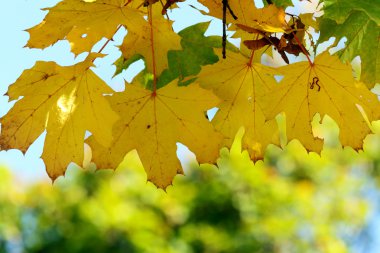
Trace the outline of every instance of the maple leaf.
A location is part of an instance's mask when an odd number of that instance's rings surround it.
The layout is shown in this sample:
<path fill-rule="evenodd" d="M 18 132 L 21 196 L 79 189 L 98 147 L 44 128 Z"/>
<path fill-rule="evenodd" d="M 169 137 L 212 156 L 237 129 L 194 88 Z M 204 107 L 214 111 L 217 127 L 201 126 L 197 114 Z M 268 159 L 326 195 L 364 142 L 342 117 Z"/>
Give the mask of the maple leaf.
<path fill-rule="evenodd" d="M 8 93 L 10 100 L 19 99 L 7 114 L 1 120 L 2 129 L 0 139 L 0 146 L 4 149 L 17 148 L 25 153 L 28 148 L 45 129 L 47 133 L 42 158 L 45 163 L 48 174 L 53 180 L 64 173 L 69 163 L 74 162 L 80 165 L 83 161 L 85 130 L 90 131 L 97 140 L 105 145 L 112 141 L 112 125 L 117 119 L 117 114 L 113 112 L 108 102 L 103 95 L 114 92 L 90 69 L 93 59 L 101 55 L 92 53 L 85 61 L 69 67 L 62 67 L 53 62 L 37 62 L 33 68 L 24 71 L 20 78 L 10 86 Z"/>
<path fill-rule="evenodd" d="M 184 174 L 176 154 L 176 143 L 179 142 L 185 145 L 196 154 L 198 161 L 202 163 L 215 161 L 218 156 L 221 140 L 221 135 L 216 132 L 205 116 L 204 112 L 217 105 L 219 100 L 210 92 L 200 88 L 195 83 L 185 87 L 178 87 L 175 81 L 154 92 L 143 88 L 138 84 L 126 85 L 126 90 L 108 98 L 114 110 L 118 112 L 121 118 L 115 125 L 113 129 L 114 140 L 108 145 L 103 145 L 93 138 L 87 140 L 93 151 L 93 159 L 99 169 L 116 168 L 129 151 L 136 149 L 148 176 L 148 180 L 153 182 L 158 188 L 165 188 L 169 185 L 176 174 Z"/>
<path fill-rule="evenodd" d="M 314 13 L 301 13 L 303 14 L 299 14 L 299 18 L 306 27 L 310 27 L 314 28 L 315 31 L 319 31 L 319 24 L 315 18 L 314 20 Z"/>
<path fill-rule="evenodd" d="M 254 29 L 259 30 L 265 32 L 284 32 L 290 29 L 289 28 L 285 20 L 285 12 L 282 8 L 278 8 L 274 5 L 270 5 L 266 7 L 259 9 L 256 8 L 253 0 L 244 0 L 240 1 L 228 1 L 231 9 L 237 17 L 236 21 L 232 16 L 227 13 L 227 22 L 230 23 L 237 24 L 239 28 L 246 29 Z M 222 19 L 223 15 L 223 6 L 222 1 L 216 0 L 199 0 L 200 3 L 208 8 L 210 12 L 201 11 L 203 14 L 213 16 L 217 18 Z"/>
<path fill-rule="evenodd" d="M 104 37 L 111 40 L 119 25 L 124 25 L 131 31 L 137 31 L 145 22 L 142 13 L 130 6 L 128 0 L 102 0 L 92 1 L 64 0 L 53 7 L 42 9 L 50 11 L 43 21 L 36 26 L 27 30 L 31 34 L 27 46 L 31 48 L 45 48 L 55 43 L 59 40 L 67 39 L 70 43 L 72 52 L 76 54 L 90 51 L 94 44 Z"/>
<path fill-rule="evenodd" d="M 275 87 L 264 96 L 265 112 L 269 119 L 275 117 L 278 113 L 285 112 L 287 124 L 287 130 L 288 140 L 297 139 L 310 151 L 320 151 L 322 147 L 322 140 L 313 136 L 311 122 L 315 114 L 319 113 L 322 119 L 326 115 L 330 116 L 338 125 L 340 129 L 340 141 L 343 146 L 350 146 L 355 149 L 362 149 L 362 142 L 365 137 L 370 131 L 369 126 L 357 106 L 358 105 L 362 108 L 370 121 L 378 119 L 380 115 L 380 105 L 377 97 L 364 86 L 353 79 L 351 66 L 348 64 L 343 64 L 337 56 L 331 56 L 328 52 L 324 52 L 316 57 L 314 64 L 310 66 L 309 62 L 301 62 L 292 64 L 279 69 L 285 76 L 278 86 L 279 87 Z"/>
<path fill-rule="evenodd" d="M 343 23 L 353 11 L 361 11 L 365 12 L 367 16 L 374 21 L 378 25 L 380 25 L 380 6 L 378 2 L 371 0 L 363 0 L 359 1 L 355 0 L 345 0 L 343 5 L 341 0 L 323 0 L 324 6 L 323 10 L 324 12 L 324 17 L 334 20 L 339 24 Z"/>
<path fill-rule="evenodd" d="M 181 50 L 180 39 L 181 39 L 179 35 L 172 30 L 172 21 L 164 19 L 161 13 L 162 6 L 154 5 L 149 13 L 150 17 L 148 21 L 145 21 L 138 31 L 132 31 L 128 33 L 120 47 L 120 49 L 123 54 L 124 60 L 127 61 L 132 57 L 136 55 L 140 55 L 144 57 L 147 70 L 152 73 L 155 72 L 158 76 L 164 69 L 168 68 L 168 63 L 167 54 L 169 50 Z"/>
<path fill-rule="evenodd" d="M 356 56 L 360 56 L 361 60 L 362 68 L 361 80 L 371 89 L 376 83 L 380 83 L 380 27 L 373 21 L 370 18 L 366 13 L 359 11 L 355 11 L 341 24 L 337 24 L 334 20 L 323 18 L 320 22 L 320 27 L 321 33 L 318 42 L 319 44 L 327 40 L 331 37 L 335 37 L 336 39 L 334 45 L 335 47 L 341 39 L 345 37 L 347 40 L 343 49 L 337 52 L 337 53 L 341 60 L 346 61 L 352 61 Z"/>
<path fill-rule="evenodd" d="M 249 21 L 254 19 L 253 13 L 256 8 L 253 0 L 243 0 L 239 1 L 228 1 L 229 6 L 237 18 L 236 21 L 227 10 L 227 14 L 226 18 L 228 23 L 233 23 L 238 22 L 242 24 L 246 24 L 250 22 Z M 209 15 L 217 18 L 222 20 L 223 14 L 223 1 L 215 0 L 198 0 L 198 2 L 208 8 L 209 12 L 201 11 L 202 14 Z"/>
<path fill-rule="evenodd" d="M 243 25 L 245 25 L 251 28 L 260 30 L 266 32 L 286 32 L 290 30 L 285 19 L 285 12 L 283 8 L 279 8 L 274 5 L 270 5 L 260 9 L 256 9 L 253 13 L 254 19 L 249 21 L 251 22 L 246 24 L 240 23 Z"/>
<path fill-rule="evenodd" d="M 238 53 L 231 52 L 226 60 L 220 61 L 213 65 L 205 66 L 199 75 L 197 80 L 203 88 L 212 89 L 217 96 L 222 100 L 221 104 L 218 106 L 219 110 L 212 121 L 216 129 L 224 135 L 224 143 L 227 147 L 231 147 L 234 138 L 239 129 L 243 126 L 246 130 L 242 142 L 243 147 L 248 150 L 252 159 L 257 160 L 263 158 L 264 151 L 268 144 L 273 143 L 278 144 L 277 126 L 275 120 L 267 121 L 264 115 L 260 100 L 263 94 L 271 89 L 275 85 L 275 81 L 273 77 L 274 70 L 258 63 L 250 63 L 250 59 Z"/>

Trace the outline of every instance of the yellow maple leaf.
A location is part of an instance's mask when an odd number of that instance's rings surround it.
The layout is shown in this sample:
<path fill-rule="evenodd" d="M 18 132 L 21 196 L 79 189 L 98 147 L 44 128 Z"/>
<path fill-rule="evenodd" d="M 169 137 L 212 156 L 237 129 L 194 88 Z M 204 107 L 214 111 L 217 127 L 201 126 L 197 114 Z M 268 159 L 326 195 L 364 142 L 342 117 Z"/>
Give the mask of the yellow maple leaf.
<path fill-rule="evenodd" d="M 136 31 L 143 25 L 145 21 L 142 13 L 129 5 L 130 0 L 101 0 L 93 1 L 65 0 L 50 8 L 46 8 L 49 12 L 43 21 L 36 26 L 27 30 L 30 34 L 30 38 L 27 44 L 28 47 L 35 48 L 45 48 L 55 43 L 59 40 L 67 39 L 70 43 L 72 52 L 76 54 L 90 51 L 94 44 L 104 37 L 111 40 L 119 25 L 124 25 L 130 30 Z"/>
<path fill-rule="evenodd" d="M 306 27 L 310 27 L 314 28 L 315 31 L 319 31 L 319 22 L 315 19 L 314 18 L 314 13 L 303 13 L 299 15 L 299 19 L 303 22 L 302 23 L 306 25 Z"/>
<path fill-rule="evenodd" d="M 258 30 L 264 32 L 274 33 L 281 32 L 287 32 L 291 30 L 287 23 L 285 19 L 285 12 L 283 8 L 279 8 L 272 4 L 266 7 L 259 9 L 255 9 L 255 11 L 250 15 L 254 16 L 247 21 L 249 22 L 241 22 L 237 21 L 236 24 L 238 27 L 249 32 L 256 32 L 253 30 Z"/>
<path fill-rule="evenodd" d="M 222 101 L 219 106 L 219 110 L 212 121 L 216 129 L 222 133 L 225 137 L 224 144 L 230 148 L 234 138 L 240 127 L 245 127 L 245 134 L 242 140 L 242 144 L 244 149 L 248 150 L 252 159 L 257 160 L 263 157 L 264 151 L 268 144 L 273 143 L 278 144 L 279 142 L 276 120 L 266 121 L 261 105 L 261 101 L 262 94 L 270 90 L 275 84 L 273 77 L 274 70 L 258 63 L 251 63 L 250 59 L 238 53 L 230 52 L 227 59 L 221 60 L 213 65 L 205 66 L 199 75 L 197 80 L 203 88 L 211 89 Z"/>
<path fill-rule="evenodd" d="M 308 62 L 301 62 L 292 64 L 279 69 L 285 76 L 278 86 L 274 88 L 265 95 L 264 101 L 268 118 L 272 118 L 281 112 L 285 112 L 286 116 L 287 135 L 289 140 L 294 139 L 298 139 L 304 145 L 307 150 L 320 152 L 322 145 L 322 140 L 313 136 L 311 122 L 315 114 L 319 113 L 322 119 L 324 115 L 330 116 L 338 125 L 340 129 L 340 141 L 343 146 L 350 146 L 355 149 L 362 148 L 363 140 L 370 131 L 370 129 L 358 107 L 359 106 L 363 109 L 370 122 L 380 118 L 380 105 L 376 96 L 363 85 L 356 82 L 352 76 L 352 67 L 348 64 L 343 64 L 337 56 L 331 56 L 328 52 L 324 52 L 316 57 L 315 61 L 312 65 Z"/>
<path fill-rule="evenodd" d="M 181 46 L 180 42 L 181 38 L 178 34 L 173 31 L 172 26 L 172 21 L 165 19 L 161 13 L 162 9 L 162 5 L 152 5 L 150 13 L 149 11 L 150 18 L 140 27 L 138 32 L 131 31 L 125 38 L 120 48 L 125 59 L 128 59 L 136 54 L 140 54 L 145 58 L 146 64 L 146 69 L 150 72 L 159 75 L 163 70 L 168 68 L 168 63 L 167 54 L 169 50 L 180 50 Z"/>
<path fill-rule="evenodd" d="M 148 176 L 148 180 L 153 182 L 158 188 L 165 188 L 171 183 L 173 178 L 177 173 L 184 174 L 176 154 L 176 143 L 179 142 L 187 146 L 191 151 L 195 153 L 199 162 L 215 162 L 219 152 L 221 140 L 221 135 L 216 132 L 205 116 L 205 111 L 217 105 L 218 101 L 217 97 L 210 92 L 200 88 L 195 83 L 185 87 L 178 87 L 175 80 L 173 82 L 155 92 L 143 88 L 138 84 L 128 84 L 124 92 L 116 94 L 109 98 L 112 108 L 122 116 L 113 129 L 114 140 L 108 145 L 103 145 L 93 138 L 88 139 L 88 143 L 93 150 L 93 159 L 99 169 L 116 168 L 129 151 L 136 149 Z"/>
<path fill-rule="evenodd" d="M 285 20 L 285 13 L 284 9 L 277 7 L 273 4 L 260 9 L 256 8 L 253 0 L 244 0 L 240 1 L 228 1 L 231 9 L 237 18 L 236 21 L 227 10 L 227 22 L 230 23 L 237 24 L 241 28 L 246 30 L 250 30 L 254 29 L 259 30 L 263 32 L 284 32 L 290 29 L 289 28 Z M 222 19 L 223 15 L 223 2 L 218 0 L 199 0 L 200 3 L 208 8 L 209 12 L 200 11 L 204 14 L 210 15 L 220 19 Z"/>
<path fill-rule="evenodd" d="M 239 19 L 235 20 L 227 10 L 227 16 L 226 14 L 227 22 L 230 23 L 238 22 L 242 24 L 250 22 L 248 21 L 254 19 L 253 12 L 258 8 L 256 8 L 253 0 L 243 0 L 239 1 L 229 1 L 229 5 L 235 16 Z M 198 2 L 208 8 L 209 12 L 201 11 L 203 14 L 212 16 L 217 18 L 222 19 L 223 15 L 223 1 L 215 0 L 198 0 Z"/>
<path fill-rule="evenodd" d="M 1 120 L 2 128 L 0 139 L 0 146 L 4 149 L 16 148 L 25 152 L 38 136 L 47 131 L 42 158 L 45 163 L 48 174 L 53 180 L 64 173 L 69 163 L 74 162 L 80 165 L 83 161 L 85 131 L 89 130 L 98 141 L 106 145 L 112 140 L 112 134 L 111 127 L 118 117 L 102 94 L 109 94 L 113 92 L 90 68 L 93 60 L 100 54 L 91 54 L 85 61 L 73 66 L 65 67 L 60 66 L 53 62 L 37 62 L 33 68 L 25 71 L 15 83 L 10 86 L 8 93 L 10 100 L 15 100 L 22 97 Z"/>

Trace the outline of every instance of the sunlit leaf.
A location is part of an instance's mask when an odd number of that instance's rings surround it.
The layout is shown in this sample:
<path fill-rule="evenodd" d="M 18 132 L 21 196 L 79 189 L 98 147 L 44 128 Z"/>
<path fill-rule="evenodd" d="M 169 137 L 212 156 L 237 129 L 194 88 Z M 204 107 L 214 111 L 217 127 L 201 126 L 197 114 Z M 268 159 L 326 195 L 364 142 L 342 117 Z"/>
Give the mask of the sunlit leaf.
<path fill-rule="evenodd" d="M 272 118 L 281 112 L 285 112 L 287 123 L 287 133 L 289 140 L 294 139 L 298 139 L 310 151 L 320 151 L 322 147 L 322 140 L 314 137 L 311 124 L 314 116 L 318 113 L 322 116 L 327 115 L 334 119 L 340 128 L 340 140 L 342 145 L 346 146 L 350 146 L 355 149 L 361 149 L 363 144 L 363 140 L 368 133 L 370 133 L 370 129 L 358 106 L 362 108 L 370 122 L 379 118 L 380 114 L 380 104 L 375 94 L 371 93 L 363 84 L 356 82 L 352 76 L 352 70 L 350 65 L 341 63 L 337 56 L 331 56 L 327 51 L 316 57 L 312 66 L 309 62 L 301 62 L 292 64 L 281 68 L 280 70 L 285 76 L 278 86 L 274 88 L 266 94 L 265 112 L 268 118 Z"/>
<path fill-rule="evenodd" d="M 178 87 L 175 80 L 172 83 L 160 89 L 155 93 L 136 84 L 127 85 L 125 92 L 118 93 L 109 98 L 112 107 L 121 117 L 113 129 L 114 140 L 106 146 L 91 137 L 88 142 L 93 149 L 94 161 L 100 169 L 111 168 L 115 169 L 127 153 L 136 148 L 148 176 L 148 180 L 153 182 L 158 188 L 165 188 L 170 185 L 175 174 L 184 174 L 176 154 L 176 143 L 179 142 L 185 145 L 196 154 L 199 163 L 215 162 L 219 152 L 221 137 L 214 129 L 205 116 L 205 111 L 217 105 L 218 99 L 210 92 L 200 88 L 195 83 L 185 87 Z"/>
<path fill-rule="evenodd" d="M 35 140 L 39 136 L 46 130 L 46 138 L 42 158 L 45 163 L 47 172 L 53 180 L 64 174 L 70 162 L 74 162 L 81 166 L 83 161 L 84 141 L 86 130 L 90 131 L 97 140 L 105 146 L 112 141 L 112 127 L 118 116 L 111 108 L 103 94 L 109 94 L 113 92 L 90 68 L 93 60 L 100 55 L 92 54 L 84 62 L 68 67 L 62 67 L 53 62 L 37 62 L 33 68 L 26 70 L 14 84 L 10 86 L 8 93 L 10 100 L 18 100 L 12 109 L 1 120 L 2 128 L 0 143 L 2 149 L 9 149 L 16 148 L 25 152 Z"/>
<path fill-rule="evenodd" d="M 55 43 L 59 40 L 67 39 L 70 43 L 72 52 L 76 54 L 90 51 L 94 44 L 104 37 L 111 40 L 119 25 L 123 25 L 132 30 L 136 31 L 145 24 L 143 14 L 136 9 L 131 7 L 128 0 L 102 0 L 92 1 L 64 0 L 53 7 L 44 9 L 49 11 L 44 20 L 38 25 L 32 28 L 28 29 L 30 36 L 27 46 L 33 48 L 45 48 Z"/>
<path fill-rule="evenodd" d="M 225 139 L 224 143 L 230 147 L 238 131 L 241 127 L 245 127 L 245 134 L 243 138 L 243 147 L 249 151 L 252 159 L 256 160 L 262 158 L 266 147 L 271 143 L 278 143 L 277 127 L 275 120 L 267 121 L 263 113 L 261 102 L 262 95 L 272 89 L 275 84 L 273 76 L 274 70 L 257 63 L 251 63 L 250 59 L 240 54 L 231 52 L 226 60 L 219 61 L 218 63 L 204 67 L 197 80 L 204 88 L 211 89 L 222 101 L 217 112 L 215 117 L 212 121 L 218 131 L 224 135 Z"/>

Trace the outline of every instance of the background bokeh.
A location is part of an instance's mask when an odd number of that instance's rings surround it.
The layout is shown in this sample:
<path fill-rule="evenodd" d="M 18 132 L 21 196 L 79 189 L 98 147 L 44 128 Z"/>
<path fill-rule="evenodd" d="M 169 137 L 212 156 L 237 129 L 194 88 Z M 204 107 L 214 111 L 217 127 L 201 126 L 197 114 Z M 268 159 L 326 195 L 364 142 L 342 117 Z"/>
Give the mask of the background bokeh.
<path fill-rule="evenodd" d="M 217 166 L 190 164 L 186 166 L 186 176 L 178 176 L 166 192 L 157 189 L 150 183 L 146 183 L 146 176 L 136 153 L 130 153 L 115 172 L 107 170 L 94 172 L 94 165 L 90 164 L 85 170 L 72 165 L 64 178 L 60 178 L 53 185 L 47 182 L 33 183 L 21 191 L 16 178 L 5 168 L 0 169 L 0 252 L 150 252 L 154 253 L 175 252 L 194 253 L 199 252 L 251 253 L 255 252 L 298 253 L 308 252 L 323 253 L 360 252 L 372 239 L 362 235 L 374 233 L 368 227 L 371 215 L 376 209 L 371 194 L 378 191 L 376 180 L 378 161 L 370 155 L 379 152 L 380 136 L 371 134 L 366 141 L 367 152 L 356 153 L 353 149 L 341 149 L 337 142 L 331 141 L 320 155 L 309 153 L 296 141 L 289 143 L 283 150 L 273 146 L 269 148 L 264 161 L 253 164 L 245 151 L 241 151 L 238 137 L 231 150 L 223 149 Z"/>

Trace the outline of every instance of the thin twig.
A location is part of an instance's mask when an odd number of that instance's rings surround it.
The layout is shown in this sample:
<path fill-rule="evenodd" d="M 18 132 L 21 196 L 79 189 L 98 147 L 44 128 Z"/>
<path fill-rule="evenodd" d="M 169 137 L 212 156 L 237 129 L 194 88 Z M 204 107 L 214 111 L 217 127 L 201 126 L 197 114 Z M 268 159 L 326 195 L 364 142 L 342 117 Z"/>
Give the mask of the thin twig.
<path fill-rule="evenodd" d="M 222 47 L 222 51 L 223 59 L 227 58 L 226 57 L 226 43 L 227 39 L 226 30 L 226 16 L 228 0 L 223 0 L 223 30 Z"/>
<path fill-rule="evenodd" d="M 227 58 L 226 57 L 226 52 L 227 36 L 226 32 L 227 26 L 227 9 L 232 16 L 236 21 L 238 18 L 233 12 L 228 2 L 228 0 L 222 0 L 223 6 L 223 29 L 222 46 L 222 51 L 223 59 Z"/>
<path fill-rule="evenodd" d="M 228 1 L 226 1 L 227 8 L 232 17 L 236 20 L 239 18 L 234 14 L 234 13 L 231 8 Z"/>

